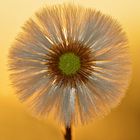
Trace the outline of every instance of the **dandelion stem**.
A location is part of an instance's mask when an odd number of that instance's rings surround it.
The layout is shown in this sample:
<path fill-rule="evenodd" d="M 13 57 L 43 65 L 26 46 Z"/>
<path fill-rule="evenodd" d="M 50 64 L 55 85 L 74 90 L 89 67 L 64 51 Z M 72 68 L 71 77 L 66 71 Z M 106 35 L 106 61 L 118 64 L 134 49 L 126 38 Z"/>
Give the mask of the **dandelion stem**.
<path fill-rule="evenodd" d="M 66 127 L 65 140 L 72 140 L 71 127 Z"/>

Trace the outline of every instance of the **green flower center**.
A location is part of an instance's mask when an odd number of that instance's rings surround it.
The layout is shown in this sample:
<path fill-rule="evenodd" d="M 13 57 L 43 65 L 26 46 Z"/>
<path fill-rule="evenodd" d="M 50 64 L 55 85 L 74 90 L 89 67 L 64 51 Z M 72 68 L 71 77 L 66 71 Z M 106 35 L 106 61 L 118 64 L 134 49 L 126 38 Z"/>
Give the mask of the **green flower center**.
<path fill-rule="evenodd" d="M 59 68 L 62 72 L 63 73 L 67 75 L 69 75 L 76 74 L 76 73 L 80 68 L 81 63 L 80 62 L 80 58 L 78 56 L 73 53 L 65 53 L 61 55 L 59 59 L 59 65 L 58 63 Z"/>

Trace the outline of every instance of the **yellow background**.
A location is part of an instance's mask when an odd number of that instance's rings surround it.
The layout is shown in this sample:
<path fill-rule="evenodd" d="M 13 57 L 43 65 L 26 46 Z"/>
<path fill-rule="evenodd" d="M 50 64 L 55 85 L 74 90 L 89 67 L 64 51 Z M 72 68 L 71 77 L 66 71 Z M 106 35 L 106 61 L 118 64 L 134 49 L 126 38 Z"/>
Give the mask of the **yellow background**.
<path fill-rule="evenodd" d="M 74 129 L 74 135 L 75 140 L 140 140 L 140 75 L 140 23 L 140 0 L 74 0 L 74 3 L 78 3 L 82 5 L 90 7 L 94 7 L 99 10 L 106 14 L 108 14 L 118 19 L 118 20 L 122 25 L 127 33 L 129 40 L 130 49 L 132 57 L 133 65 L 133 76 L 131 85 L 127 92 L 126 96 L 120 105 L 115 109 L 106 117 L 93 123 L 93 122 L 83 127 L 81 126 Z M 0 0 L 0 140 L 63 140 L 61 130 L 56 122 L 52 120 L 42 121 L 32 117 L 26 110 L 26 109 L 18 100 L 14 94 L 14 90 L 10 85 L 10 81 L 8 80 L 7 61 L 7 56 L 10 45 L 14 39 L 16 35 L 20 29 L 21 25 L 41 6 L 46 3 L 55 3 L 55 0 Z M 57 0 L 57 2 L 62 2 L 61 0 Z"/>

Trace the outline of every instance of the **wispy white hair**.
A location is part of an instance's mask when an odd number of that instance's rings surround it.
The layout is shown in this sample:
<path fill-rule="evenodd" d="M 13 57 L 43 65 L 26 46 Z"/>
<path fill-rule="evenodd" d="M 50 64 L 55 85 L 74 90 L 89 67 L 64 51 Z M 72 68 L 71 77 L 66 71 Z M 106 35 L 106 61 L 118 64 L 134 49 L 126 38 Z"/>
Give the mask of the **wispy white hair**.
<path fill-rule="evenodd" d="M 21 33 L 17 37 L 13 45 L 10 50 L 9 57 L 9 67 L 11 71 L 11 79 L 13 84 L 16 88 L 19 99 L 26 102 L 31 110 L 39 117 L 45 117 L 52 113 L 62 123 L 68 127 L 72 124 L 85 123 L 92 119 L 106 115 L 106 114 L 120 102 L 128 86 L 131 71 L 129 54 L 128 51 L 128 42 L 125 34 L 118 22 L 110 17 L 103 14 L 98 11 L 81 7 L 82 6 L 68 5 L 62 5 L 46 6 L 36 13 L 34 17 L 29 19 L 25 24 Z M 83 46 L 87 46 L 92 52 L 92 56 L 93 58 L 91 66 L 92 70 L 89 71 L 90 75 L 86 77 L 88 81 L 84 82 L 80 82 L 75 80 L 72 82 L 76 83 L 76 87 L 73 87 L 63 84 L 63 81 L 56 81 L 56 75 L 52 76 L 47 64 L 50 61 L 45 58 L 52 52 L 52 46 L 62 44 L 69 44 L 72 42 L 80 42 Z"/>

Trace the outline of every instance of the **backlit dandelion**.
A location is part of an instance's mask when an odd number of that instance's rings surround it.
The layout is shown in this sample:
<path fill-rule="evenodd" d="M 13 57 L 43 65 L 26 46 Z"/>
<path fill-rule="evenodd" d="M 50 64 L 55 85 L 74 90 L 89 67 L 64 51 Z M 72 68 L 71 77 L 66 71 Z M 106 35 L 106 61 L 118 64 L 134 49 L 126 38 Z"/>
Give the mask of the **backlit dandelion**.
<path fill-rule="evenodd" d="M 51 113 L 63 124 L 68 127 L 73 124 L 85 123 L 92 119 L 106 115 L 110 110 L 118 104 L 124 95 L 125 91 L 127 88 L 130 75 L 130 62 L 128 52 L 127 38 L 121 27 L 117 22 L 117 21 L 95 10 L 72 5 L 56 5 L 54 6 L 47 6 L 36 13 L 34 17 L 30 18 L 25 24 L 21 33 L 17 37 L 15 42 L 11 48 L 9 56 L 9 65 L 11 72 L 11 77 L 13 85 L 17 88 L 17 94 L 20 100 L 26 102 L 31 109 L 37 116 L 46 117 Z"/>

